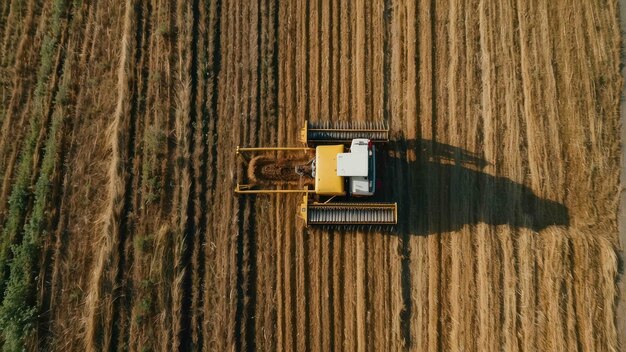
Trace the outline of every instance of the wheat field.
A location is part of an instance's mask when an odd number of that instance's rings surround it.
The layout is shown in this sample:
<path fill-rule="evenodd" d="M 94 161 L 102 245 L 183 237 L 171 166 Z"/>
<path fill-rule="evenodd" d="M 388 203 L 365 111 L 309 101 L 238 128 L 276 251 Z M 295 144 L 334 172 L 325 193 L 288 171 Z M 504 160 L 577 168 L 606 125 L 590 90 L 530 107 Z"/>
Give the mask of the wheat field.
<path fill-rule="evenodd" d="M 289 1 L 179 0 L 9 0 L 0 2 L 0 298 L 0 344 L 5 350 L 262 351 L 346 350 L 373 351 L 617 351 L 619 346 L 616 325 L 617 280 L 620 270 L 618 227 L 620 140 L 619 108 L 621 91 L 619 10 L 616 1 L 456 0 Z M 235 156 L 235 146 L 297 146 L 298 130 L 307 121 L 385 121 L 390 127 L 390 142 L 381 148 L 382 189 L 399 207 L 399 224 L 391 230 L 304 228 L 296 218 L 298 195 L 236 197 L 232 189 L 247 172 Z"/>

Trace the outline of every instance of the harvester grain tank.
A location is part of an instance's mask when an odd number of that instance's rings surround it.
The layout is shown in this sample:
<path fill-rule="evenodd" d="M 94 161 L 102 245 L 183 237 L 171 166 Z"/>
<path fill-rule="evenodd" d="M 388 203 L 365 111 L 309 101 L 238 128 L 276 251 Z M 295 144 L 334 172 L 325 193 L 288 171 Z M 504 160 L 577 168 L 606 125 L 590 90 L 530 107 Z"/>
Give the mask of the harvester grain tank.
<path fill-rule="evenodd" d="M 366 123 L 330 122 L 314 124 L 307 122 L 301 130 L 299 138 L 303 147 L 237 147 L 236 153 L 247 163 L 247 184 L 237 184 L 235 193 L 243 194 L 303 193 L 303 198 L 297 213 L 306 225 L 392 225 L 397 223 L 397 203 L 392 203 L 367 201 L 376 195 L 377 177 L 376 173 L 377 165 L 376 146 L 388 142 L 389 128 L 383 123 Z"/>

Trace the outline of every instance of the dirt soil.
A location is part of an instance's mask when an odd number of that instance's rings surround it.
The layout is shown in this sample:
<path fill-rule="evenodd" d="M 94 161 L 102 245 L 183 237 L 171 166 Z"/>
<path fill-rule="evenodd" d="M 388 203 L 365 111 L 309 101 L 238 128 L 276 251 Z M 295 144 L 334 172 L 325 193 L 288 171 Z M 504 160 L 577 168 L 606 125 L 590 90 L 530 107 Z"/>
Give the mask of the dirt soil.
<path fill-rule="evenodd" d="M 0 345 L 43 350 L 225 350 L 516 351 L 614 351 L 618 346 L 616 316 L 618 261 L 618 215 L 620 164 L 620 32 L 617 1 L 430 0 L 210 1 L 157 0 L 141 1 L 6 0 L 0 2 L 0 298 Z M 304 228 L 296 218 L 299 195 L 236 197 L 232 189 L 247 171 L 234 155 L 236 146 L 297 146 L 298 129 L 307 121 L 386 121 L 392 130 L 381 173 L 383 194 L 399 203 L 399 223 L 393 231 Z"/>

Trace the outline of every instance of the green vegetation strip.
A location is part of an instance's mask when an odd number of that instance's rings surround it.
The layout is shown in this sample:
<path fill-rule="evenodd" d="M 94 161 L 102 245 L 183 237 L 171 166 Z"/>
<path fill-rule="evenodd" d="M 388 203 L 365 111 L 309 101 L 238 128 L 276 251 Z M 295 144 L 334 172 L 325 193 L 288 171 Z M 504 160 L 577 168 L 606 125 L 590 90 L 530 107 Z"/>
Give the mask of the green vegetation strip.
<path fill-rule="evenodd" d="M 0 311 L 0 327 L 5 341 L 4 350 L 14 351 L 23 349 L 24 338 L 34 329 L 38 308 L 36 302 L 36 277 L 39 270 L 37 266 L 40 254 L 41 239 L 46 235 L 46 226 L 47 218 L 46 209 L 51 188 L 51 180 L 57 167 L 57 137 L 59 128 L 63 120 L 63 114 L 62 109 L 56 109 L 45 148 L 45 154 L 42 164 L 41 172 L 35 187 L 35 198 L 32 215 L 24 227 L 24 235 L 21 244 L 12 246 L 13 256 L 10 266 L 10 275 Z"/>
<path fill-rule="evenodd" d="M 44 38 L 40 54 L 41 60 L 37 77 L 37 85 L 35 91 L 35 98 L 32 116 L 30 120 L 30 130 L 22 150 L 12 191 L 9 200 L 9 207 L 7 221 L 3 229 L 0 241 L 0 295 L 4 295 L 5 286 L 8 274 L 8 263 L 11 245 L 18 241 L 18 234 L 24 220 L 29 198 L 29 188 L 32 176 L 33 166 L 33 159 L 37 143 L 37 139 L 40 133 L 44 119 L 45 89 L 49 83 L 52 72 L 52 65 L 58 45 L 61 29 L 61 21 L 66 8 L 66 0 L 57 0 L 54 5 L 52 15 L 50 19 L 50 29 Z"/>
<path fill-rule="evenodd" d="M 56 55 L 61 28 L 60 22 L 66 9 L 66 0 L 57 0 L 53 6 L 53 12 L 50 22 L 50 29 L 44 40 L 41 51 L 41 63 L 39 67 L 33 114 L 31 120 L 31 127 L 21 154 L 15 183 L 9 201 L 9 210 L 7 222 L 2 233 L 0 252 L 0 288 L 3 295 L 2 305 L 0 309 L 0 333 L 4 351 L 25 351 L 25 339 L 34 330 L 38 311 L 36 295 L 38 264 L 40 256 L 41 239 L 45 234 L 47 218 L 46 208 L 51 188 L 51 180 L 57 168 L 57 139 L 64 114 L 62 106 L 67 100 L 67 87 L 61 84 L 55 98 L 56 108 L 52 118 L 44 149 L 44 155 L 39 176 L 34 188 L 34 202 L 30 219 L 26 220 L 26 211 L 30 196 L 28 189 L 33 171 L 33 157 L 36 151 L 37 141 L 44 119 L 45 92 L 52 73 L 54 59 Z M 20 225 L 25 221 L 22 241 L 19 243 Z M 14 256 L 9 264 L 9 248 Z M 64 71 L 69 68 L 69 60 L 65 64 Z"/>

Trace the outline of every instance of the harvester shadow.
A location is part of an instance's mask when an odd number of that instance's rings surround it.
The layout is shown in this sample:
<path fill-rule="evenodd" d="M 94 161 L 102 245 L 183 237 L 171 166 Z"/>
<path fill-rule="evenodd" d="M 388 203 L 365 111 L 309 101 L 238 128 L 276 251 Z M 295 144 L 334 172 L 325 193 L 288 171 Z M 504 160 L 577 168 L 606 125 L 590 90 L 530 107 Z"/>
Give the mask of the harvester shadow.
<path fill-rule="evenodd" d="M 569 211 L 563 204 L 537 196 L 530 188 L 504 177 L 494 176 L 482 171 L 490 163 L 481 156 L 463 149 L 429 140 L 400 140 L 389 143 L 379 150 L 379 177 L 383 183 L 380 198 L 385 201 L 394 201 L 398 203 L 398 223 L 393 233 L 400 238 L 399 251 L 401 263 L 401 285 L 403 309 L 400 313 L 401 336 L 406 346 L 411 346 L 412 284 L 410 241 L 411 236 L 427 236 L 456 231 L 468 225 L 483 223 L 490 225 L 508 225 L 514 228 L 526 228 L 536 232 L 553 225 L 569 226 Z"/>
<path fill-rule="evenodd" d="M 421 236 L 458 230 L 467 225 L 482 223 L 490 225 L 507 225 L 539 231 L 549 226 L 556 225 L 569 226 L 569 211 L 563 204 L 537 196 L 530 188 L 504 177 L 493 176 L 482 171 L 489 163 L 481 156 L 460 148 L 428 140 L 401 140 L 392 142 L 379 152 L 381 169 L 378 174 L 382 182 L 382 192 L 381 199 L 397 201 L 398 205 L 398 224 L 396 230 L 397 235 Z"/>

